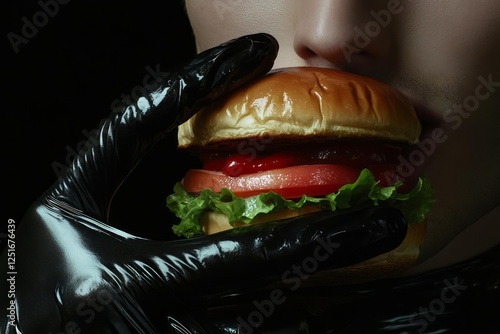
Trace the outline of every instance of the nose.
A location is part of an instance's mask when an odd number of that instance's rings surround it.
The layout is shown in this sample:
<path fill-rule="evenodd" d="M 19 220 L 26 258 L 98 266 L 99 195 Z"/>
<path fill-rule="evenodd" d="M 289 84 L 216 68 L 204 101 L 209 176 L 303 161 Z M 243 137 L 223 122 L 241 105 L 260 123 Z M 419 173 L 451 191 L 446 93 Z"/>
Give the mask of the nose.
<path fill-rule="evenodd" d="M 374 75 L 375 69 L 380 72 L 386 66 L 391 48 L 391 22 L 402 8 L 389 3 L 399 3 L 398 0 L 381 1 L 377 0 L 301 0 L 296 24 L 294 43 L 295 52 L 310 66 L 328 67 Z"/>

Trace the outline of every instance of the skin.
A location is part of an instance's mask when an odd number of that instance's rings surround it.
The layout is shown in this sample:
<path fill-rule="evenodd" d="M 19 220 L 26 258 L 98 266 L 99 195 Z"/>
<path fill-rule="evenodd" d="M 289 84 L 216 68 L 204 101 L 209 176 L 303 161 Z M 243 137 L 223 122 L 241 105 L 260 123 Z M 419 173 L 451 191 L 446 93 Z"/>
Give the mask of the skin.
<path fill-rule="evenodd" d="M 410 97 L 415 104 L 417 114 L 424 126 L 424 132 L 442 129 L 439 139 L 429 137 L 435 145 L 426 156 L 426 161 L 415 173 L 426 175 L 434 186 L 437 202 L 428 218 L 428 227 L 426 239 L 421 249 L 419 264 L 405 274 L 413 274 L 448 265 L 472 257 L 500 243 L 500 131 L 496 128 L 500 122 L 500 61 L 500 2 L 484 0 L 475 2 L 467 0 L 418 1 L 332 0 L 281 0 L 265 1 L 217 0 L 186 0 L 186 7 L 195 36 L 198 50 L 202 51 L 236 37 L 250 33 L 267 32 L 276 37 L 280 44 L 280 51 L 274 67 L 315 66 L 339 69 L 375 78 L 394 86 Z M 367 41 L 361 40 L 359 31 L 366 33 L 371 21 L 373 26 Z M 390 23 L 386 15 L 382 21 L 380 13 L 389 13 Z"/>

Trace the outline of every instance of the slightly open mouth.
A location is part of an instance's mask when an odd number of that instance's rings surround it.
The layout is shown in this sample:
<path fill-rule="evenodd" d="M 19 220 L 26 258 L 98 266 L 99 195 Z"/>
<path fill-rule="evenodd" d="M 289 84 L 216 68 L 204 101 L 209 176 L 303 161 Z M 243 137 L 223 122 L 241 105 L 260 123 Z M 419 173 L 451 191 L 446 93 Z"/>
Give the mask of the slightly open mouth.
<path fill-rule="evenodd" d="M 447 138 L 443 125 L 443 120 L 436 117 L 434 113 L 430 110 L 417 102 L 413 102 L 416 113 L 421 125 L 421 133 L 418 142 L 403 149 L 402 153 L 398 159 L 398 167 L 395 172 L 395 176 L 402 180 L 407 180 L 411 183 L 420 176 L 425 175 L 425 167 L 431 162 L 434 155 L 440 144 L 444 143 Z"/>

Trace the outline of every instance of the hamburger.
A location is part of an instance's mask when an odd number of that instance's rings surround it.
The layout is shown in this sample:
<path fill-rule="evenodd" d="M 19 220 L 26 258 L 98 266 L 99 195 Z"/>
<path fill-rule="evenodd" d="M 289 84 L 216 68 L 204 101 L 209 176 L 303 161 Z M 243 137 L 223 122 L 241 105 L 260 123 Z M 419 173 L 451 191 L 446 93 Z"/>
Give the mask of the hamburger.
<path fill-rule="evenodd" d="M 398 158 L 409 146 L 418 142 L 422 127 L 408 98 L 395 88 L 370 78 L 332 69 L 309 67 L 297 67 L 275 70 L 205 107 L 178 128 L 178 148 L 195 153 L 201 160 L 203 168 L 189 170 L 183 179 L 174 186 L 174 193 L 167 197 L 167 207 L 180 218 L 180 223 L 172 228 L 177 235 L 187 237 L 214 233 L 250 224 L 258 224 L 302 215 L 321 210 L 341 211 L 380 205 L 394 207 L 402 212 L 409 226 L 406 239 L 388 258 L 407 263 L 415 261 L 425 233 L 425 217 L 433 203 L 432 188 L 426 178 L 397 179 Z"/>

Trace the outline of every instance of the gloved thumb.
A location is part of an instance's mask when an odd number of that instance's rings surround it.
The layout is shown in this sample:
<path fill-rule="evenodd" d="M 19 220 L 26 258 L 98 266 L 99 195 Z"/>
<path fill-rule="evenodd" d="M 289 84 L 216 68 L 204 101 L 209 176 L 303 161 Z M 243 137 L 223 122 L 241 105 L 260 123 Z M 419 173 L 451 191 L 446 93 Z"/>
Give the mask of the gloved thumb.
<path fill-rule="evenodd" d="M 66 203 L 74 208 L 107 223 L 107 214 L 112 197 L 124 180 L 150 149 L 164 137 L 166 132 L 170 131 L 189 118 L 204 105 L 256 78 L 265 74 L 271 69 L 278 50 L 277 40 L 267 34 L 256 34 L 241 37 L 201 53 L 184 65 L 173 71 L 165 77 L 156 90 L 138 99 L 136 103 L 125 108 L 120 112 L 112 114 L 98 132 L 96 139 L 92 140 L 90 148 L 76 157 L 62 178 L 46 192 L 45 197 Z"/>

